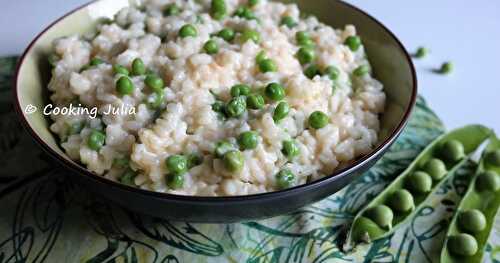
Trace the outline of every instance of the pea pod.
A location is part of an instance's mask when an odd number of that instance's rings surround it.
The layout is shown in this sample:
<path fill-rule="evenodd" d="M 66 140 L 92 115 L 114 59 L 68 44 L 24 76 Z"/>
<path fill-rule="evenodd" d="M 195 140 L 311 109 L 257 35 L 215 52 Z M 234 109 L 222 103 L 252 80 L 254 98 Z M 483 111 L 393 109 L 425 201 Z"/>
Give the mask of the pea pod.
<path fill-rule="evenodd" d="M 500 147 L 500 140 L 493 135 L 484 153 L 483 157 L 479 163 L 477 171 L 467 191 L 463 197 L 449 226 L 446 237 L 447 237 L 441 252 L 441 263 L 467 262 L 469 263 L 482 262 L 485 248 L 495 220 L 496 215 L 499 214 L 500 200 L 500 166 L 494 165 L 490 165 L 488 158 L 491 154 L 499 153 Z"/>
<path fill-rule="evenodd" d="M 491 130 L 483 126 L 477 125 L 470 125 L 450 132 L 439 137 L 424 149 L 408 167 L 405 171 L 404 171 L 375 198 L 364 208 L 356 215 L 353 222 L 349 227 L 346 240 L 343 246 L 343 251 L 349 251 L 361 243 L 368 243 L 391 235 L 397 228 L 414 215 L 425 202 L 440 186 L 450 175 L 454 173 L 479 146 L 484 141 L 491 135 Z M 369 212 L 381 206 L 389 206 L 393 211 L 394 215 L 391 222 L 386 222 L 382 226 L 377 224 L 378 218 L 371 218 L 373 213 Z M 446 168 L 444 176 L 435 176 L 427 175 L 434 173 L 436 169 L 428 170 L 426 167 L 431 160 L 434 162 L 440 162 Z M 432 177 L 432 184 L 429 190 L 424 187 L 415 187 L 415 177 L 428 177 Z M 442 163 L 441 159 L 447 161 Z"/>

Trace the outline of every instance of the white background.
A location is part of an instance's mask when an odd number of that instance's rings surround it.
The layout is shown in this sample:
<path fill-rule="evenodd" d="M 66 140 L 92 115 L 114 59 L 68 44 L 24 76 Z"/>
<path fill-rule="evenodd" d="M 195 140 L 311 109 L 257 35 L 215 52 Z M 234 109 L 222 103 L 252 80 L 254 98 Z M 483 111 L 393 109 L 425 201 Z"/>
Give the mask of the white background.
<path fill-rule="evenodd" d="M 400 39 L 409 51 L 414 51 L 420 44 L 430 48 L 432 53 L 426 59 L 415 61 L 419 77 L 419 85 L 420 91 L 449 128 L 452 128 L 472 123 L 480 123 L 494 128 L 500 133 L 500 0 L 478 0 L 474 1 L 456 0 L 431 0 L 409 1 L 383 0 L 349 0 L 354 4 L 371 14 L 391 29 Z M 81 0 L 1 0 L 2 4 L 0 19 L 0 56 L 20 54 L 34 36 L 54 20 L 87 1 Z M 446 60 L 452 60 L 455 65 L 455 72 L 449 76 L 442 76 L 430 72 Z"/>

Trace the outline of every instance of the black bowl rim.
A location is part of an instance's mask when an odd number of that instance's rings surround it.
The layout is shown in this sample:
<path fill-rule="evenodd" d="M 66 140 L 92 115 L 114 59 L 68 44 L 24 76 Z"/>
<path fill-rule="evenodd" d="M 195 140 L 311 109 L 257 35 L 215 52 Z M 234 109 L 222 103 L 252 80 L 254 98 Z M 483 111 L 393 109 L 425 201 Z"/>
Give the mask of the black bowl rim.
<path fill-rule="evenodd" d="M 14 86 L 13 93 L 15 102 L 14 105 L 15 110 L 24 127 L 43 150 L 65 167 L 78 174 L 107 185 L 118 188 L 124 191 L 128 191 L 154 198 L 158 198 L 172 201 L 210 205 L 217 205 L 221 202 L 237 204 L 241 204 L 251 201 L 261 201 L 271 199 L 280 199 L 289 196 L 297 195 L 305 191 L 311 191 L 334 182 L 348 175 L 353 171 L 357 170 L 374 158 L 380 153 L 384 152 L 398 137 L 408 122 L 410 116 L 416 102 L 418 86 L 417 81 L 416 71 L 410 55 L 396 35 L 379 21 L 361 9 L 353 5 L 340 0 L 336 1 L 367 17 L 379 26 L 390 35 L 398 45 L 400 50 L 405 56 L 408 64 L 410 68 L 413 81 L 412 85 L 413 87 L 410 102 L 406 109 L 402 119 L 392 134 L 377 147 L 368 154 L 359 158 L 347 167 L 341 169 L 330 175 L 309 183 L 278 191 L 248 195 L 211 197 L 209 196 L 191 196 L 177 195 L 146 190 L 126 185 L 107 179 L 102 176 L 98 175 L 75 163 L 69 161 L 62 157 L 42 140 L 30 125 L 21 107 L 18 94 L 18 80 L 21 67 L 27 55 L 43 35 L 54 26 L 67 17 L 99 1 L 100 0 L 94 0 L 69 12 L 52 23 L 37 35 L 34 39 L 28 46 L 20 58 L 17 65 L 14 77 Z"/>

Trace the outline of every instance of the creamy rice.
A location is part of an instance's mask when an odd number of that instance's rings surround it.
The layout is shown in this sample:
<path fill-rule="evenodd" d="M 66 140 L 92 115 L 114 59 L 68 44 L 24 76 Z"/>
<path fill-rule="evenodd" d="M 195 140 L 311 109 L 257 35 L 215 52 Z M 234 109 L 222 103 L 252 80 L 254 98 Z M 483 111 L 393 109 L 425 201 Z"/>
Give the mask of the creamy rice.
<path fill-rule="evenodd" d="M 353 71 L 360 66 L 369 64 L 362 46 L 355 52 L 343 43 L 347 37 L 356 35 L 356 27 L 348 25 L 343 29 L 334 29 L 320 22 L 314 17 L 301 18 L 298 6 L 262 0 L 255 6 L 250 8 L 258 19 L 247 19 L 231 16 L 238 7 L 247 5 L 247 0 L 226 0 L 228 16 L 219 21 L 210 16 L 211 0 L 148 0 L 139 8 L 125 8 L 116 15 L 113 22 L 100 24 L 95 37 L 73 36 L 61 38 L 54 42 L 54 52 L 57 57 L 49 87 L 53 104 L 62 108 L 70 104 L 99 109 L 100 115 L 94 119 L 90 114 L 66 115 L 51 115 L 52 121 L 51 130 L 61 138 L 61 146 L 71 158 L 82 163 L 90 170 L 111 180 L 119 181 L 125 172 L 133 172 L 132 184 L 142 189 L 184 195 L 224 196 L 253 194 L 278 190 L 275 174 L 286 168 L 295 175 L 297 185 L 333 174 L 335 170 L 370 152 L 378 141 L 379 115 L 384 110 L 385 98 L 382 84 L 368 74 L 354 77 Z M 217 99 L 227 102 L 231 99 L 230 90 L 233 85 L 242 83 L 251 86 L 254 93 L 271 82 L 281 83 L 285 88 L 290 111 L 286 118 L 278 122 L 273 121 L 273 112 L 278 102 L 267 101 L 262 110 L 248 110 L 239 118 L 223 118 L 211 108 Z M 140 58 L 151 72 L 161 77 L 165 81 L 164 100 L 160 109 L 151 109 L 145 102 L 152 92 L 144 83 L 145 76 L 130 77 L 135 87 L 131 95 L 119 95 L 115 84 L 121 75 L 113 73 L 113 65 L 120 64 L 129 69 L 135 58 Z M 243 132 L 251 130 L 259 134 L 259 143 L 255 149 L 241 151 L 245 162 L 240 172 L 229 172 L 222 160 L 213 154 L 217 142 L 224 139 L 236 144 L 236 138 Z M 326 75 L 317 75 L 311 80 L 302 73 L 309 66 L 299 64 L 296 54 L 300 47 L 295 38 L 297 31 L 308 31 L 315 45 L 316 63 L 321 70 L 331 65 L 339 69 L 339 78 L 333 81 Z M 168 170 L 165 161 L 170 155 L 196 153 L 203 155 L 203 163 L 191 168 L 183 175 L 184 181 L 182 188 L 173 189 L 167 185 Z M 210 55 L 203 51 L 204 44 L 215 34 L 225 27 L 231 28 L 238 32 L 248 28 L 256 30 L 260 35 L 260 42 L 243 42 L 238 34 L 231 43 L 218 37 L 212 37 L 219 47 L 219 52 Z M 262 51 L 277 64 L 277 72 L 260 73 L 256 57 Z M 329 122 L 324 128 L 312 129 L 308 124 L 308 118 L 315 110 L 328 114 Z M 89 134 L 94 130 L 101 130 L 105 135 L 105 145 L 96 151 L 88 147 Z M 294 138 L 301 154 L 291 160 L 282 153 L 282 142 Z M 177 32 L 185 24 L 194 24 L 198 36 L 181 38 Z M 134 108 L 135 113 L 102 114 L 110 107 Z M 174 2 L 182 12 L 173 16 L 165 16 L 161 11 Z M 290 16 L 298 23 L 292 28 L 279 24 L 283 16 Z M 101 58 L 105 63 L 81 71 L 95 57 Z M 118 165 L 116 159 L 130 158 L 129 165 Z M 72 133 L 69 128 L 80 124 L 84 128 Z"/>

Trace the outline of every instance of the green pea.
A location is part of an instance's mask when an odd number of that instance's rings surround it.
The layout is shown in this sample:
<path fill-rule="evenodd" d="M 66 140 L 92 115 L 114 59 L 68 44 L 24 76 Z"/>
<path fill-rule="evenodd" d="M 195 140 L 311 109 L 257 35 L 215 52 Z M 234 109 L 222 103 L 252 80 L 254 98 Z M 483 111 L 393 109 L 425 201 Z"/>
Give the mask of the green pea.
<path fill-rule="evenodd" d="M 260 41 L 260 35 L 257 31 L 250 29 L 245 29 L 242 33 L 241 37 L 243 42 L 244 43 L 250 40 L 258 44 Z"/>
<path fill-rule="evenodd" d="M 170 4 L 164 9 L 163 14 L 166 16 L 175 16 L 179 14 L 181 10 L 180 9 L 176 4 Z"/>
<path fill-rule="evenodd" d="M 298 59 L 301 64 L 306 64 L 312 62 L 315 58 L 315 53 L 313 49 L 311 48 L 305 47 L 301 47 L 297 53 L 297 55 L 296 55 Z"/>
<path fill-rule="evenodd" d="M 228 141 L 227 140 L 224 140 L 220 141 L 216 144 L 214 153 L 217 158 L 223 158 L 224 155 L 228 152 L 236 149 L 234 145 Z"/>
<path fill-rule="evenodd" d="M 277 101 L 283 99 L 285 96 L 285 91 L 282 85 L 278 83 L 271 83 L 267 85 L 265 89 L 265 94 L 270 100 Z"/>
<path fill-rule="evenodd" d="M 235 34 L 234 30 L 233 30 L 229 28 L 223 28 L 217 35 L 217 36 L 223 39 L 228 42 L 230 42 L 235 38 Z"/>
<path fill-rule="evenodd" d="M 139 58 L 137 58 L 133 60 L 132 65 L 132 75 L 137 76 L 144 75 L 146 72 L 147 71 L 143 61 Z"/>
<path fill-rule="evenodd" d="M 226 113 L 229 117 L 233 117 L 236 118 L 241 116 L 245 113 L 246 109 L 246 99 L 244 96 L 240 96 L 232 99 L 227 105 L 225 111 L 226 109 Z"/>
<path fill-rule="evenodd" d="M 448 74 L 452 72 L 453 70 L 453 64 L 450 62 L 446 62 L 442 64 L 440 69 L 439 70 L 440 73 L 443 74 Z"/>
<path fill-rule="evenodd" d="M 60 60 L 59 56 L 55 54 L 51 54 L 50 56 L 49 54 L 48 61 L 49 63 L 52 68 L 55 68 L 57 66 L 57 62 Z"/>
<path fill-rule="evenodd" d="M 145 78 L 144 82 L 146 85 L 154 91 L 157 92 L 163 92 L 164 84 L 164 83 L 163 79 L 157 76 L 153 75 L 149 75 Z"/>
<path fill-rule="evenodd" d="M 436 158 L 432 158 L 427 162 L 423 168 L 426 173 L 430 175 L 432 179 L 436 181 L 440 180 L 447 174 L 447 170 L 446 166 L 442 160 Z"/>
<path fill-rule="evenodd" d="M 190 169 L 196 166 L 198 166 L 202 164 L 204 159 L 203 155 L 202 155 L 198 153 L 192 153 L 187 156 L 187 165 L 188 169 Z"/>
<path fill-rule="evenodd" d="M 476 239 L 472 236 L 468 234 L 462 233 L 448 237 L 447 246 L 450 252 L 453 254 L 460 256 L 472 256 L 477 253 L 478 248 L 478 244 Z"/>
<path fill-rule="evenodd" d="M 187 24 L 183 26 L 182 26 L 179 31 L 179 35 L 181 38 L 192 37 L 196 37 L 198 34 L 198 32 L 195 26 L 191 24 Z"/>
<path fill-rule="evenodd" d="M 409 212 L 414 209 L 414 201 L 413 197 L 410 192 L 404 189 L 400 189 L 395 191 L 392 195 L 390 195 L 387 201 L 387 204 L 394 210 L 398 212 L 406 213 Z"/>
<path fill-rule="evenodd" d="M 294 174 L 288 169 L 283 169 L 277 174 L 276 175 L 276 185 L 278 189 L 286 189 L 291 187 L 295 185 L 296 183 L 296 179 Z"/>
<path fill-rule="evenodd" d="M 121 168 L 125 168 L 129 167 L 130 159 L 126 157 L 123 157 L 119 158 L 115 158 L 113 162 L 113 165 L 118 167 Z"/>
<path fill-rule="evenodd" d="M 306 43 L 311 40 L 309 33 L 308 33 L 305 31 L 300 31 L 296 33 L 296 40 L 299 45 L 304 45 L 302 44 Z"/>
<path fill-rule="evenodd" d="M 486 228 L 487 222 L 484 214 L 480 211 L 476 209 L 473 209 L 469 210 L 460 212 L 457 218 L 457 220 L 458 224 L 461 229 L 462 230 L 468 233 L 474 234 L 478 233 L 482 231 Z"/>
<path fill-rule="evenodd" d="M 486 191 L 493 192 L 497 192 L 500 188 L 500 178 L 498 174 L 492 171 L 487 171 L 478 175 L 475 184 L 478 191 L 482 192 Z"/>
<path fill-rule="evenodd" d="M 412 193 L 417 194 L 425 194 L 430 192 L 432 188 L 432 178 L 427 173 L 420 171 L 418 171 L 414 173 L 405 178 L 405 185 Z"/>
<path fill-rule="evenodd" d="M 329 116 L 324 113 L 320 111 L 315 111 L 310 115 L 308 120 L 309 126 L 315 129 L 320 129 L 324 127 L 328 124 L 329 120 Z"/>
<path fill-rule="evenodd" d="M 449 140 L 442 145 L 441 150 L 441 154 L 444 159 L 449 162 L 454 163 L 464 158 L 465 156 L 465 152 L 463 144 L 460 141 L 456 140 Z"/>
<path fill-rule="evenodd" d="M 124 184 L 128 185 L 133 186 L 135 185 L 134 181 L 137 174 L 136 172 L 129 168 L 123 173 L 124 174 L 120 177 L 119 181 Z"/>
<path fill-rule="evenodd" d="M 225 167 L 228 171 L 236 173 L 237 172 L 241 171 L 244 165 L 244 158 L 240 151 L 236 150 L 232 150 L 224 154 L 223 161 Z"/>
<path fill-rule="evenodd" d="M 275 72 L 278 70 L 278 66 L 276 64 L 273 60 L 266 58 L 267 59 L 262 59 L 259 63 L 259 70 L 263 73 L 271 72 Z"/>
<path fill-rule="evenodd" d="M 361 77 L 369 73 L 370 71 L 370 67 L 367 65 L 362 65 L 358 67 L 353 71 L 353 74 L 358 77 Z"/>
<path fill-rule="evenodd" d="M 93 58 L 90 62 L 90 64 L 89 62 L 90 66 L 97 66 L 105 63 L 102 59 L 98 58 Z"/>
<path fill-rule="evenodd" d="M 152 109 L 157 109 L 161 107 L 163 105 L 164 101 L 164 92 L 162 91 L 158 91 L 160 92 L 155 92 L 151 94 L 147 97 L 146 103 L 149 108 Z"/>
<path fill-rule="evenodd" d="M 367 209 L 364 215 L 368 218 L 372 220 L 379 226 L 386 229 L 391 229 L 392 227 L 392 222 L 394 218 L 394 215 L 392 209 L 385 205 L 379 205 L 374 207 Z"/>
<path fill-rule="evenodd" d="M 211 14 L 214 19 L 219 20 L 223 19 L 226 16 L 227 12 L 227 8 L 226 4 L 224 0 L 212 0 L 211 5 Z"/>
<path fill-rule="evenodd" d="M 288 159 L 292 159 L 300 154 L 300 149 L 296 141 L 294 140 L 287 140 L 282 142 L 282 152 Z"/>
<path fill-rule="evenodd" d="M 215 101 L 212 105 L 212 110 L 218 113 L 224 113 L 225 111 L 225 106 L 224 102 L 220 101 Z"/>
<path fill-rule="evenodd" d="M 233 86 L 232 85 L 230 92 L 231 96 L 234 97 L 243 96 L 247 96 L 250 94 L 251 90 L 250 86 L 243 84 L 237 84 Z"/>
<path fill-rule="evenodd" d="M 234 15 L 239 17 L 244 18 L 248 20 L 256 19 L 256 17 L 255 15 L 249 8 L 245 7 L 239 7 L 236 11 Z"/>
<path fill-rule="evenodd" d="M 485 159 L 485 164 L 489 166 L 498 167 L 500 167 L 500 150 L 494 150 L 496 151 L 489 152 L 486 154 Z"/>
<path fill-rule="evenodd" d="M 129 95 L 133 93 L 135 87 L 132 81 L 132 80 L 125 76 L 123 76 L 119 78 L 116 84 L 116 88 L 117 92 L 121 95 Z"/>
<path fill-rule="evenodd" d="M 208 40 L 204 45 L 204 49 L 207 54 L 214 54 L 218 53 L 219 49 L 219 47 L 217 43 L 213 40 Z"/>
<path fill-rule="evenodd" d="M 188 168 L 187 159 L 185 156 L 179 155 L 172 155 L 167 158 L 165 162 L 167 168 L 170 173 L 175 175 L 182 174 L 186 173 Z"/>
<path fill-rule="evenodd" d="M 354 240 L 357 242 L 363 242 L 367 243 L 371 242 L 371 240 L 375 239 L 383 235 L 385 232 L 382 228 L 378 226 L 375 222 L 368 218 L 363 216 L 361 216 L 354 222 L 352 235 Z"/>
<path fill-rule="evenodd" d="M 242 17 L 243 17 L 245 10 L 249 8 L 242 6 L 241 6 L 239 7 L 235 10 L 235 11 L 233 15 L 235 16 Z"/>
<path fill-rule="evenodd" d="M 356 36 L 350 36 L 345 40 L 344 44 L 348 46 L 349 47 L 351 51 L 357 51 L 360 47 L 362 43 L 360 37 Z"/>
<path fill-rule="evenodd" d="M 147 69 L 145 74 L 148 76 L 149 75 L 157 76 L 156 72 L 152 71 L 154 70 L 148 69 Z"/>
<path fill-rule="evenodd" d="M 334 66 L 329 66 L 325 69 L 324 74 L 325 75 L 326 75 L 332 80 L 337 80 L 340 74 L 340 70 L 336 67 Z"/>
<path fill-rule="evenodd" d="M 301 43 L 300 42 L 300 46 L 305 48 L 314 49 L 316 46 L 313 40 L 311 39 L 307 39 L 309 40 L 306 40 Z"/>
<path fill-rule="evenodd" d="M 257 55 L 256 57 L 256 61 L 259 65 L 263 60 L 267 59 L 267 57 L 264 51 L 260 51 Z"/>
<path fill-rule="evenodd" d="M 106 136 L 103 132 L 97 130 L 93 130 L 90 134 L 89 139 L 88 137 L 88 142 L 87 144 L 89 148 L 95 151 L 99 151 L 104 145 L 105 144 Z"/>
<path fill-rule="evenodd" d="M 251 7 L 253 7 L 257 5 L 258 3 L 259 5 L 260 0 L 248 0 L 248 5 Z"/>
<path fill-rule="evenodd" d="M 251 131 L 247 131 L 240 134 L 238 138 L 238 143 L 243 150 L 249 150 L 254 149 L 257 147 L 259 139 L 259 135 L 255 132 Z"/>
<path fill-rule="evenodd" d="M 121 65 L 117 64 L 113 66 L 113 70 L 114 74 L 119 75 L 129 76 L 130 73 L 129 72 L 127 68 Z"/>
<path fill-rule="evenodd" d="M 256 110 L 261 109 L 264 107 L 265 102 L 264 97 L 258 94 L 252 94 L 247 97 L 247 107 L 250 109 Z"/>
<path fill-rule="evenodd" d="M 278 122 L 283 119 L 289 114 L 290 108 L 288 103 L 284 101 L 283 101 L 279 103 L 275 109 L 273 115 L 273 120 L 276 122 Z"/>
<path fill-rule="evenodd" d="M 291 17 L 289 16 L 285 16 L 281 19 L 280 24 L 281 25 L 285 25 L 289 28 L 293 28 L 293 27 L 297 26 L 297 22 Z"/>
<path fill-rule="evenodd" d="M 183 188 L 184 182 L 184 174 L 169 174 L 166 179 L 167 179 L 167 186 L 171 189 L 175 190 Z"/>
<path fill-rule="evenodd" d="M 425 57 L 428 53 L 428 49 L 424 47 L 419 47 L 416 52 L 415 55 L 416 58 L 421 58 Z"/>
<path fill-rule="evenodd" d="M 304 75 L 308 77 L 309 79 L 313 79 L 316 76 L 321 74 L 320 71 L 319 67 L 315 64 L 311 64 L 311 65 L 307 67 L 304 71 Z"/>

